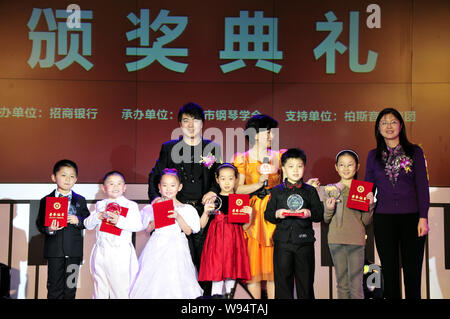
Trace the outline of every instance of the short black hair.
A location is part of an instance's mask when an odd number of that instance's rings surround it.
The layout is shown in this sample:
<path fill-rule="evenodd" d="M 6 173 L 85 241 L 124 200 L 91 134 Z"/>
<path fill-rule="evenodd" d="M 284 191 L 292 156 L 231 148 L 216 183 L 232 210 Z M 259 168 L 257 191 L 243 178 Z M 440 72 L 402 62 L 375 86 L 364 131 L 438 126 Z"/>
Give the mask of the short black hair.
<path fill-rule="evenodd" d="M 261 132 L 263 130 L 269 130 L 278 127 L 278 123 L 275 119 L 268 115 L 264 114 L 259 114 L 252 116 L 247 122 L 245 127 L 246 133 L 246 138 L 249 140 L 250 144 L 254 144 L 255 140 L 255 136 L 252 133 L 250 129 L 254 129 L 257 133 Z"/>
<path fill-rule="evenodd" d="M 282 154 L 281 159 L 282 166 L 284 166 L 286 164 L 287 160 L 293 158 L 300 159 L 302 160 L 304 165 L 306 165 L 306 155 L 304 151 L 300 149 L 296 148 L 291 148 L 286 151 L 286 152 Z"/>
<path fill-rule="evenodd" d="M 66 159 L 62 159 L 55 163 L 53 169 L 53 173 L 55 176 L 57 172 L 63 167 L 70 167 L 74 168 L 75 171 L 77 176 L 78 176 L 78 168 L 77 164 L 73 161 Z"/>
<path fill-rule="evenodd" d="M 182 115 L 185 114 L 192 116 L 195 119 L 202 120 L 203 123 L 205 121 L 205 117 L 203 109 L 201 106 L 195 103 L 191 102 L 189 102 L 181 107 L 178 113 L 178 122 L 180 122 L 181 124 L 182 119 Z"/>
<path fill-rule="evenodd" d="M 105 174 L 105 176 L 103 178 L 103 182 L 104 184 L 106 180 L 109 176 L 116 175 L 121 176 L 124 181 L 125 184 L 126 182 L 126 180 L 124 176 L 121 172 L 114 170 L 115 171 L 111 171 Z"/>

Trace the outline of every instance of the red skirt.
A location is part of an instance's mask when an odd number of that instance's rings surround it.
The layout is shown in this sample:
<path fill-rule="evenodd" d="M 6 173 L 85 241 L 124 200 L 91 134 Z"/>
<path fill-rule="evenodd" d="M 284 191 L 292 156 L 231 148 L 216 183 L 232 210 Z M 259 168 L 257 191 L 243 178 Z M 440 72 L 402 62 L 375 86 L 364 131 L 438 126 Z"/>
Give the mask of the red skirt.
<path fill-rule="evenodd" d="M 211 222 L 202 252 L 199 275 L 199 281 L 222 281 L 226 279 L 233 279 L 250 280 L 251 276 L 246 242 L 244 236 L 241 224 L 228 223 L 228 216 L 223 214 L 218 214 Z"/>

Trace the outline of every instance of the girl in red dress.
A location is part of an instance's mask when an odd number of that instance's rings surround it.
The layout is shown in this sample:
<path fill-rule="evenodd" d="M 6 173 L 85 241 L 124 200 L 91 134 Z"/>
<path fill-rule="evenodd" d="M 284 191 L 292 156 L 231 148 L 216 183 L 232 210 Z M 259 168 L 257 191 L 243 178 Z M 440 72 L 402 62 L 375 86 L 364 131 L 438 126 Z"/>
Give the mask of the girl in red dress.
<path fill-rule="evenodd" d="M 224 295 L 228 298 L 231 297 L 231 292 L 235 284 L 236 280 L 250 280 L 251 276 L 246 242 L 244 236 L 243 230 L 247 229 L 250 224 L 228 223 L 228 195 L 233 194 L 237 183 L 238 171 L 236 167 L 231 164 L 225 163 L 217 168 L 216 175 L 216 179 L 221 189 L 219 196 L 222 201 L 222 205 L 220 209 L 213 214 L 214 210 L 214 204 L 209 203 L 205 204 L 205 208 L 200 220 L 201 227 L 205 228 L 210 220 L 210 224 L 202 253 L 199 275 L 199 281 L 212 281 L 212 286 L 211 295 Z M 246 205 L 241 211 L 250 215 L 250 223 L 252 214 L 252 208 Z"/>

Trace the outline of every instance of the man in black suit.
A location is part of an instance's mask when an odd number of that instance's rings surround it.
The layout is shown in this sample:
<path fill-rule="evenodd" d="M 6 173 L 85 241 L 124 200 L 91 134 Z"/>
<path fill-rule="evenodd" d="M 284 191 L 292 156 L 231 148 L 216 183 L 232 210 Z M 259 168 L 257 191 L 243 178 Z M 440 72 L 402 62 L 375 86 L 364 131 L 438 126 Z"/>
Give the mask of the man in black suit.
<path fill-rule="evenodd" d="M 69 160 L 60 160 L 55 165 L 51 177 L 53 182 L 57 183 L 57 188 L 53 192 L 41 199 L 39 211 L 36 223 L 39 231 L 45 235 L 44 252 L 44 256 L 47 260 L 48 264 L 48 280 L 47 278 L 48 299 L 75 299 L 79 267 L 81 263 L 83 255 L 83 241 L 82 230 L 84 226 L 83 222 L 90 214 L 84 197 L 71 190 L 77 179 L 78 171 L 77 164 Z M 67 221 L 67 227 L 60 227 L 55 219 L 50 226 L 44 226 L 45 222 L 46 197 L 69 197 L 69 207 Z"/>
<path fill-rule="evenodd" d="M 150 201 L 153 201 L 161 196 L 158 190 L 158 185 L 161 173 L 165 168 L 173 168 L 177 169 L 180 175 L 183 187 L 177 195 L 177 199 L 183 203 L 190 204 L 196 208 L 200 217 L 203 212 L 203 205 L 207 199 L 218 194 L 220 190 L 215 178 L 215 173 L 216 169 L 221 162 L 221 151 L 219 145 L 207 139 L 202 139 L 202 129 L 205 118 L 203 110 L 200 106 L 194 103 L 189 103 L 181 107 L 178 114 L 178 121 L 182 131 L 183 137 L 163 143 L 158 160 L 149 175 L 148 184 L 148 193 Z M 190 249 L 193 261 L 198 271 L 200 266 L 201 254 L 209 225 L 198 233 L 188 236 Z M 203 286 L 204 289 L 209 287 Z"/>

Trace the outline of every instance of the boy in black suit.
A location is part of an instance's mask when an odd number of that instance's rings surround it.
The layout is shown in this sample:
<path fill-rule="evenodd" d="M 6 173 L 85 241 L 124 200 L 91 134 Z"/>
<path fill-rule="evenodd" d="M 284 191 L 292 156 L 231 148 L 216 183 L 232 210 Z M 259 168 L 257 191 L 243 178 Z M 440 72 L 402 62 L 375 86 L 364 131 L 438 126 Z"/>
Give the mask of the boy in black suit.
<path fill-rule="evenodd" d="M 275 299 L 293 299 L 294 285 L 294 276 L 296 285 L 297 297 L 303 299 L 314 299 L 314 292 L 313 287 L 315 266 L 314 245 L 315 240 L 312 222 L 320 222 L 323 218 L 323 205 L 315 188 L 303 182 L 303 177 L 306 161 L 306 155 L 301 149 L 288 149 L 281 158 L 284 182 L 271 190 L 271 196 L 265 212 L 265 220 L 277 225 L 273 235 L 274 249 L 273 261 L 274 265 Z M 289 215 L 293 213 L 298 216 Z"/>
<path fill-rule="evenodd" d="M 83 222 L 90 214 L 84 197 L 75 193 L 71 189 L 77 180 L 78 170 L 76 163 L 69 160 L 60 160 L 54 166 L 51 180 L 57 184 L 56 190 L 41 199 L 38 217 L 36 221 L 37 226 L 40 232 L 45 234 L 44 255 L 48 262 L 48 280 L 47 278 L 48 299 L 75 299 L 79 267 L 81 263 L 83 255 L 83 242 L 82 229 L 84 229 Z M 69 207 L 67 223 L 67 227 L 59 227 L 55 219 L 49 227 L 44 226 L 45 220 L 46 197 L 62 197 L 69 197 Z"/>

